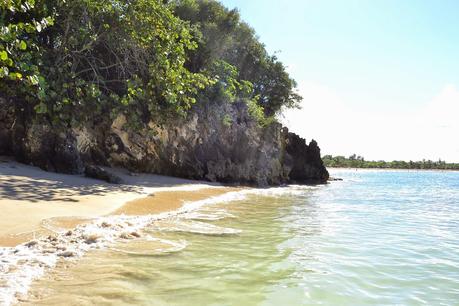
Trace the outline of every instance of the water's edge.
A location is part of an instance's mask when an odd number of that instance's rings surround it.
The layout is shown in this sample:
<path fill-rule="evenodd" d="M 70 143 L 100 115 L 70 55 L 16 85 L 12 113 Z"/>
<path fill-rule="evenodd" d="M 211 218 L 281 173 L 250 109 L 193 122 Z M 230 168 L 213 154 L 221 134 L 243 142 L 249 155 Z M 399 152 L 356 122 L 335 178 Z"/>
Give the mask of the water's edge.
<path fill-rule="evenodd" d="M 158 221 L 187 214 L 197 210 L 203 206 L 218 203 L 235 201 L 244 199 L 248 194 L 271 194 L 282 193 L 289 189 L 288 187 L 274 187 L 265 189 L 250 189 L 229 192 L 202 200 L 185 203 L 180 209 L 153 215 L 131 216 L 119 215 L 99 217 L 88 223 L 79 225 L 74 230 L 66 230 L 54 229 L 55 234 L 21 244 L 15 247 L 0 247 L 0 305 L 11 305 L 23 300 L 27 300 L 27 294 L 32 283 L 53 269 L 59 262 L 66 261 L 74 262 L 80 260 L 88 251 L 106 249 L 117 242 L 124 240 L 134 240 L 140 238 L 140 230 Z"/>

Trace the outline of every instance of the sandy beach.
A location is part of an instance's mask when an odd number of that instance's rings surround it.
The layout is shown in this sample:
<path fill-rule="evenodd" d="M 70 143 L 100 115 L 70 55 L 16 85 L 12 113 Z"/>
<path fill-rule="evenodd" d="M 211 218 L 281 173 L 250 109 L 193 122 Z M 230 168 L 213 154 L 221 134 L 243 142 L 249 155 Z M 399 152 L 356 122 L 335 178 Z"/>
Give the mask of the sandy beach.
<path fill-rule="evenodd" d="M 3 158 L 0 165 L 0 246 L 14 246 L 49 233 L 49 226 L 61 228 L 71 228 L 97 217 L 113 214 L 124 214 L 131 215 L 154 214 L 178 209 L 186 201 L 194 201 L 221 194 L 235 189 L 204 182 L 147 174 L 130 175 L 127 171 L 119 170 L 112 170 L 123 179 L 124 184 L 116 185 L 76 175 L 69 175 L 47 172 L 35 167 L 25 165 Z"/>
<path fill-rule="evenodd" d="M 207 199 L 241 189 L 210 183 L 149 174 L 134 174 L 122 169 L 108 169 L 122 180 L 122 184 L 112 184 L 78 175 L 70 175 L 47 172 L 35 167 L 21 164 L 0 156 L 0 289 L 0 305 L 10 305 L 26 299 L 30 284 L 44 275 L 64 258 L 81 258 L 88 250 L 105 248 L 109 244 L 121 239 L 127 240 L 140 237 L 139 230 L 154 221 L 174 214 L 188 203 Z"/>

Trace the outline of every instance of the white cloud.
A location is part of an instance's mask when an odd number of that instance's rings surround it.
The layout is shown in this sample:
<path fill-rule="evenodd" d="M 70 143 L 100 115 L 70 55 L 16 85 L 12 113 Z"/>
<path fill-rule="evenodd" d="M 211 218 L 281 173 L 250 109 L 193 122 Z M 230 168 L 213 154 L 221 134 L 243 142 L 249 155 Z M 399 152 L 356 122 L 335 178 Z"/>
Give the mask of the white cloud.
<path fill-rule="evenodd" d="M 299 89 L 304 99 L 302 110 L 288 110 L 284 112 L 283 122 L 293 131 L 309 140 L 313 138 L 317 140 L 324 154 L 335 154 L 349 155 L 355 153 L 363 156 L 368 159 L 381 159 L 390 160 L 394 159 L 417 160 L 425 158 L 435 160 L 439 158 L 449 161 L 459 162 L 459 91 L 454 85 L 447 85 L 427 104 L 414 109 L 408 114 L 397 113 L 381 114 L 376 111 L 363 111 L 349 107 L 340 95 L 332 89 L 320 84 L 310 82 L 299 85 Z"/>

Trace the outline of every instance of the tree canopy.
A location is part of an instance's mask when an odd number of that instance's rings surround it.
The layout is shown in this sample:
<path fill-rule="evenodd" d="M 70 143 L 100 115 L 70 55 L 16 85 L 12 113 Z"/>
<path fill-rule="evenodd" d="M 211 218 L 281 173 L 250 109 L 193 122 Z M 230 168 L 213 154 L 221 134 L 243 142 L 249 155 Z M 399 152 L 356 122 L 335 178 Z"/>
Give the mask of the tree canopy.
<path fill-rule="evenodd" d="M 189 69 L 196 72 L 209 70 L 217 61 L 223 61 L 230 65 L 234 66 L 237 72 L 234 78 L 239 82 L 245 81 L 251 84 L 251 95 L 263 109 L 266 115 L 270 116 L 279 111 L 283 106 L 292 107 L 298 106 L 302 99 L 295 91 L 296 83 L 287 73 L 284 66 L 275 55 L 269 55 L 264 46 L 258 39 L 253 29 L 246 23 L 242 21 L 237 10 L 229 10 L 215 0 L 173 0 L 174 12 L 182 19 L 189 21 L 196 34 L 198 48 L 189 52 L 188 60 L 186 64 Z"/>
<path fill-rule="evenodd" d="M 297 105 L 302 98 L 295 93 L 295 84 L 276 57 L 269 55 L 250 27 L 241 20 L 237 11 L 227 9 L 215 0 L 175 0 L 171 1 L 153 0 L 111 0 L 107 1 L 89 0 L 2 0 L 0 4 L 0 96 L 12 101 L 22 109 L 27 109 L 52 122 L 70 125 L 102 115 L 124 112 L 140 122 L 145 121 L 152 116 L 185 114 L 194 103 L 202 101 L 234 101 L 240 99 L 246 101 L 252 114 L 257 117 L 271 117 L 284 106 L 292 107 Z"/>

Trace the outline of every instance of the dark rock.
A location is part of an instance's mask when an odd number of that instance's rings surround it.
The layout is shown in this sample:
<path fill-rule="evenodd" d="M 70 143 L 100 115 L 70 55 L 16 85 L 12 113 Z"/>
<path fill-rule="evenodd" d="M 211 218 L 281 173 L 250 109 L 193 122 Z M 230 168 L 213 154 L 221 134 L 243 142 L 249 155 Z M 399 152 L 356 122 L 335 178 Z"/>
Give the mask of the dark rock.
<path fill-rule="evenodd" d="M 12 105 L 4 99 L 0 98 L 0 155 L 12 155 L 12 130 L 16 122 Z"/>
<path fill-rule="evenodd" d="M 195 106 L 187 117 L 160 124 L 153 119 L 141 128 L 135 130 L 127 123 L 128 119 L 123 115 L 118 116 L 113 122 L 108 122 L 108 118 L 97 122 L 87 122 L 76 128 L 58 129 L 46 123 L 38 123 L 28 119 L 27 114 L 19 111 L 2 111 L 0 106 L 0 119 L 9 117 L 0 122 L 0 130 L 3 126 L 5 130 L 0 136 L 0 152 L 9 152 L 20 161 L 38 166 L 46 170 L 68 173 L 84 173 L 89 177 L 100 179 L 113 183 L 122 183 L 120 178 L 98 165 L 124 167 L 133 173 L 145 172 L 187 178 L 229 183 L 255 184 L 260 186 L 275 185 L 293 182 L 302 183 L 325 183 L 329 175 L 322 162 L 320 155 L 320 150 L 315 141 L 306 144 L 305 140 L 283 128 L 278 122 L 262 127 L 250 116 L 246 104 L 242 102 L 230 103 L 203 103 Z"/>
<path fill-rule="evenodd" d="M 76 147 L 76 140 L 71 131 L 63 132 L 57 132 L 50 126 L 46 124 L 32 124 L 25 127 L 18 127 L 14 132 L 21 135 L 21 143 L 14 146 L 14 151 L 15 155 L 22 157 L 23 161 L 39 167 L 47 171 L 51 171 L 72 174 L 81 174 L 83 171 L 83 164 L 79 153 Z M 16 135 L 14 142 L 19 141 Z"/>
<path fill-rule="evenodd" d="M 328 181 L 343 181 L 343 179 L 342 178 L 330 177 L 329 177 Z"/>
<path fill-rule="evenodd" d="M 111 173 L 103 168 L 98 166 L 88 165 L 85 169 L 85 176 L 92 178 L 103 180 L 113 184 L 120 184 L 122 183 L 122 179 L 116 175 L 112 173 Z"/>
<path fill-rule="evenodd" d="M 289 132 L 285 129 L 284 133 L 286 134 L 286 152 L 290 157 L 286 163 L 289 164 L 291 169 L 289 173 L 289 177 L 290 181 L 302 183 L 322 183 L 327 181 L 329 177 L 328 171 L 326 169 L 320 156 L 320 149 L 314 139 L 307 146 L 305 139 L 301 138 L 297 135 Z"/>
<path fill-rule="evenodd" d="M 133 131 L 127 127 L 125 117 L 119 116 L 111 126 L 110 138 L 118 137 L 110 141 L 111 147 L 106 147 L 107 151 L 106 155 L 110 156 L 110 163 L 119 166 L 138 172 L 148 172 L 194 179 L 201 179 L 229 183 L 244 183 L 262 186 L 267 185 L 276 185 L 292 181 L 289 175 L 292 165 L 292 156 L 285 153 L 286 141 L 286 135 L 280 124 L 274 123 L 266 127 L 261 127 L 248 114 L 247 106 L 243 103 L 215 103 L 194 108 L 191 116 L 185 120 L 178 120 L 163 126 L 150 122 L 147 129 L 140 131 Z M 305 175 L 309 178 L 301 181 L 325 182 L 328 174 L 317 173 L 325 168 L 318 167 L 315 178 L 312 170 Z M 311 149 L 309 154 L 293 154 L 295 158 L 301 158 L 304 164 L 309 164 L 307 159 L 317 153 L 320 161 L 320 151 Z M 222 119 L 223 114 L 230 116 L 232 124 L 226 126 Z M 295 173 L 302 170 L 298 168 Z"/>
<path fill-rule="evenodd" d="M 127 233 L 121 233 L 119 237 L 122 239 L 132 239 L 134 238 L 131 234 Z"/>
<path fill-rule="evenodd" d="M 58 253 L 57 256 L 67 258 L 71 257 L 75 257 L 77 254 L 75 252 L 71 251 L 63 251 L 65 252 Z"/>
<path fill-rule="evenodd" d="M 141 236 L 139 233 L 135 232 L 131 232 L 130 235 L 137 238 L 140 238 Z"/>
<path fill-rule="evenodd" d="M 27 246 L 29 248 L 30 248 L 38 244 L 38 241 L 33 240 L 33 241 L 28 242 L 24 245 Z"/>
<path fill-rule="evenodd" d="M 99 238 L 97 235 L 89 235 L 84 237 L 84 242 L 87 244 L 92 244 L 97 242 Z"/>
<path fill-rule="evenodd" d="M 50 234 L 47 238 L 48 241 L 53 242 L 57 242 L 58 241 L 57 237 L 51 235 Z"/>
<path fill-rule="evenodd" d="M 54 171 L 58 172 L 74 174 L 82 174 L 84 167 L 81 156 L 76 146 L 76 139 L 72 133 L 64 133 L 66 134 L 61 134 L 56 138 L 54 146 L 54 156 L 53 161 Z"/>
<path fill-rule="evenodd" d="M 35 165 L 45 170 L 73 174 L 81 174 L 84 168 L 80 153 L 76 145 L 77 141 L 72 130 L 60 129 L 56 129 L 47 123 L 42 123 L 30 119 L 32 115 L 27 113 L 25 109 L 20 107 L 20 103 L 9 103 L 7 100 L 0 98 L 0 154 L 5 154 L 12 155 L 19 161 Z"/>

